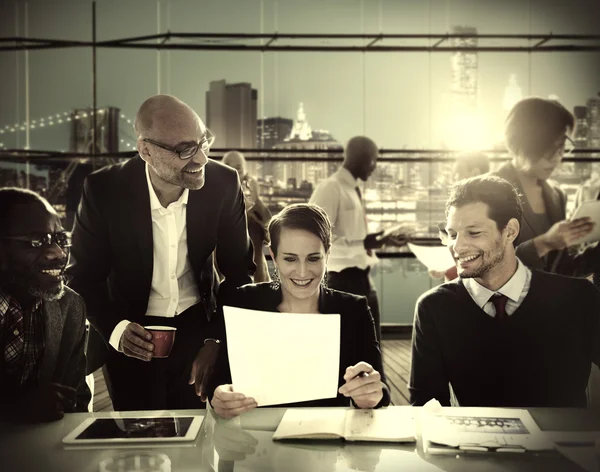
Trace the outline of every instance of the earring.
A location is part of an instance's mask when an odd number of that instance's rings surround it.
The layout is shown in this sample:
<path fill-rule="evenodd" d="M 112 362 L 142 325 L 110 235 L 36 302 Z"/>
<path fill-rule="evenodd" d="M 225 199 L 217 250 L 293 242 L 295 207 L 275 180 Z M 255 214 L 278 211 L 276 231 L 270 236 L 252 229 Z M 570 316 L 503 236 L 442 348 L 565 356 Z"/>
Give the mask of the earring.
<path fill-rule="evenodd" d="M 272 279 L 270 283 L 270 287 L 274 290 L 278 290 L 281 286 L 280 279 L 277 268 L 275 267 L 273 271 Z"/>
<path fill-rule="evenodd" d="M 327 272 L 325 272 L 323 277 L 321 281 L 321 287 L 324 288 L 328 288 L 328 277 Z"/>

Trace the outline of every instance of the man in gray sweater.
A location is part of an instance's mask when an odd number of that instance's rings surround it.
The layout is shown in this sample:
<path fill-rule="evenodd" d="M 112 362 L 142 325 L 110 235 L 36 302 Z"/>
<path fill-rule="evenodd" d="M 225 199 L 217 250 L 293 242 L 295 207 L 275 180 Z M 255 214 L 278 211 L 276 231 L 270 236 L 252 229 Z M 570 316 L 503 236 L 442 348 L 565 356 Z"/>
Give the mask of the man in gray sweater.
<path fill-rule="evenodd" d="M 46 200 L 31 191 L 15 188 L 2 188 L 0 193 L 0 419 L 31 422 L 59 420 L 66 412 L 87 411 L 90 393 L 85 381 L 85 310 L 82 298 L 64 285 L 63 275 L 68 259 L 71 242 L 70 233 L 64 231 L 59 216 Z"/>
<path fill-rule="evenodd" d="M 413 333 L 411 372 L 409 386 L 412 405 L 422 405 L 434 397 L 443 405 L 450 405 L 450 385 L 460 406 L 517 407 L 586 407 L 586 389 L 592 362 L 600 365 L 600 292 L 588 281 L 529 269 L 516 257 L 514 243 L 519 233 L 522 214 L 522 203 L 514 187 L 504 179 L 487 175 L 460 181 L 454 186 L 446 205 L 448 248 L 455 260 L 459 278 L 426 292 L 417 302 Z"/>

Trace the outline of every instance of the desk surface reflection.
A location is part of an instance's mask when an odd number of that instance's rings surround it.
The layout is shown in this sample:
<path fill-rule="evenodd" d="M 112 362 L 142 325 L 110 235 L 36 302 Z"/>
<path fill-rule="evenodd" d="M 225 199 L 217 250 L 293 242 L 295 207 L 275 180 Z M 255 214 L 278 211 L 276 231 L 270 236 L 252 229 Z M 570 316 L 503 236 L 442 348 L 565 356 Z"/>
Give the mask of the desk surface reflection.
<path fill-rule="evenodd" d="M 54 423 L 33 425 L 19 425 L 0 423 L 0 469 L 13 472 L 29 471 L 60 472 L 97 472 L 101 470 L 182 472 L 223 471 L 249 472 L 290 471 L 330 472 L 351 471 L 377 472 L 398 470 L 432 472 L 442 470 L 447 472 L 504 471 L 582 471 L 579 467 L 558 453 L 523 454 L 475 453 L 452 455 L 423 455 L 420 437 L 416 444 L 372 443 L 355 443 L 340 441 L 309 441 L 275 442 L 270 439 L 286 409 L 263 408 L 252 411 L 240 418 L 227 421 L 215 418 L 212 411 L 142 412 L 127 412 L 126 416 L 150 416 L 162 414 L 207 416 L 195 442 L 147 447 L 132 446 L 122 447 L 107 446 L 65 447 L 61 439 L 88 417 L 119 416 L 119 413 L 69 414 L 62 420 Z M 591 410 L 560 409 L 529 409 L 532 415 L 542 430 L 585 431 L 600 431 L 600 412 Z M 157 456 L 154 460 L 149 453 Z"/>

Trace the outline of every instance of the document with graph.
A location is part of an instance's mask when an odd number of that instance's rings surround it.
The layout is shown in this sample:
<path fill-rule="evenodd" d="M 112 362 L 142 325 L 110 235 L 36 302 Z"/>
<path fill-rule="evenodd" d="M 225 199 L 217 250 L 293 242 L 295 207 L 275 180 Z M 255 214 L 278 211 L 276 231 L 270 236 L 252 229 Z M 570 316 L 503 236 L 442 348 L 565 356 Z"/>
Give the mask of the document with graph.
<path fill-rule="evenodd" d="M 421 422 L 424 450 L 429 453 L 442 452 L 450 452 L 458 450 L 488 452 L 492 451 L 503 452 L 516 452 L 554 450 L 554 444 L 545 437 L 527 410 L 519 409 L 479 408 L 449 408 L 445 407 L 434 413 L 423 412 Z"/>

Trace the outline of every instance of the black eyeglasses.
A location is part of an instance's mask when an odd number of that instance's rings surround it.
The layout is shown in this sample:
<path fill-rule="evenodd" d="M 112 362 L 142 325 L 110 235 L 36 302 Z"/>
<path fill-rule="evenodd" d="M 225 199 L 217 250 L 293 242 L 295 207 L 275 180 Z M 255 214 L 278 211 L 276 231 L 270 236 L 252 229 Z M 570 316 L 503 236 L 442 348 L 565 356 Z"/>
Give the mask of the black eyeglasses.
<path fill-rule="evenodd" d="M 3 236 L 0 238 L 4 239 L 15 240 L 27 242 L 34 248 L 50 247 L 55 242 L 59 247 L 64 249 L 72 246 L 72 232 L 62 231 L 61 232 L 49 233 L 33 233 L 29 235 L 17 236 Z"/>
<path fill-rule="evenodd" d="M 180 159 L 185 160 L 189 159 L 196 155 L 196 154 L 201 147 L 204 154 L 208 154 L 213 143 L 214 143 L 215 137 L 211 131 L 207 127 L 205 134 L 199 143 L 182 149 L 178 149 L 148 138 L 144 138 L 143 141 L 154 145 L 158 147 L 172 152 L 178 155 Z"/>

